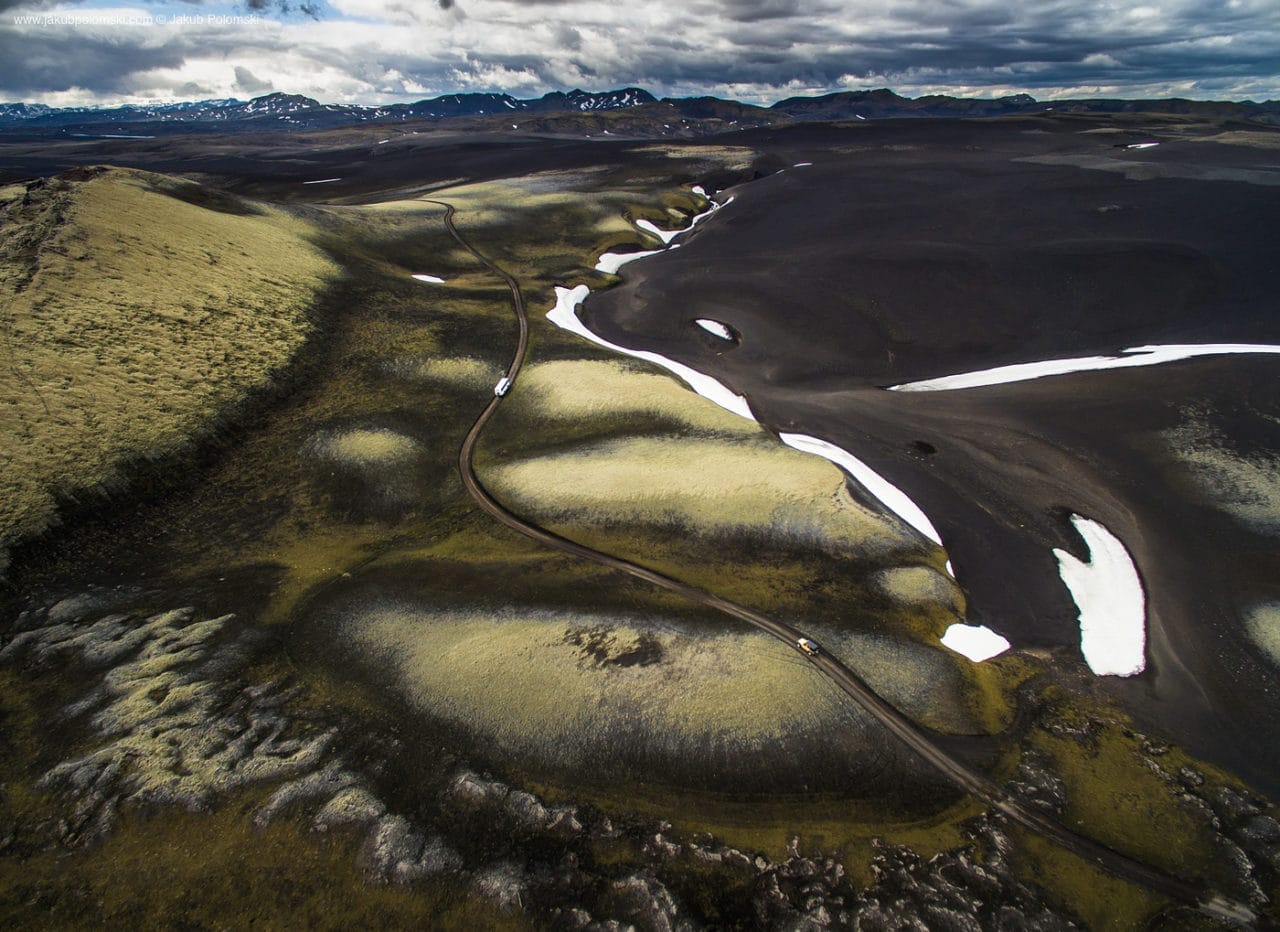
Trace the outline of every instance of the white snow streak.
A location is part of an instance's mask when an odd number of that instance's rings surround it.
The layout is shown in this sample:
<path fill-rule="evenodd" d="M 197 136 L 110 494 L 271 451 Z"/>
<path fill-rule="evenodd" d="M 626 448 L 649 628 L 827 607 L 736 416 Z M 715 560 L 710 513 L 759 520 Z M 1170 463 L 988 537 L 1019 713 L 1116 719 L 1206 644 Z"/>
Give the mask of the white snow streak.
<path fill-rule="evenodd" d="M 1019 382 L 1084 371 L 1096 371 L 1157 365 L 1203 356 L 1238 354 L 1280 354 L 1280 345 L 1223 343 L 1219 344 L 1179 344 L 1145 345 L 1123 349 L 1122 355 L 1067 358 L 1010 365 L 894 385 L 889 390 L 910 392 L 945 391 Z"/>
<path fill-rule="evenodd" d="M 621 266 L 633 261 L 663 252 L 665 250 L 651 250 L 625 253 L 602 253 L 595 266 L 595 270 L 611 274 L 615 274 Z"/>
<path fill-rule="evenodd" d="M 935 543 L 942 547 L 940 535 L 928 517 L 907 495 L 849 452 L 821 439 L 806 435 L 780 432 L 779 437 L 787 445 L 799 450 L 826 458 L 846 471 L 872 495 L 904 522 Z"/>

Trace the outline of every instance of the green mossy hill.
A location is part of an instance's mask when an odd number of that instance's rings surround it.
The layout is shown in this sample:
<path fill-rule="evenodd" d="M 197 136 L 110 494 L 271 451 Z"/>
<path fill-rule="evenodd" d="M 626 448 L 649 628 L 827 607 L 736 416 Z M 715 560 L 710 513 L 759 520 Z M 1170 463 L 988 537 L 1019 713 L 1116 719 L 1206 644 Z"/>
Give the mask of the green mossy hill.
<path fill-rule="evenodd" d="M 74 171 L 55 178 L 0 190 L 0 499 L 0 569 L 12 544 L 55 523 L 59 501 L 122 483 L 128 462 L 161 458 L 211 430 L 224 412 L 269 383 L 300 349 L 311 327 L 309 312 L 318 293 L 339 270 L 312 241 L 312 229 L 287 214 L 184 181 L 137 171 L 105 168 Z"/>

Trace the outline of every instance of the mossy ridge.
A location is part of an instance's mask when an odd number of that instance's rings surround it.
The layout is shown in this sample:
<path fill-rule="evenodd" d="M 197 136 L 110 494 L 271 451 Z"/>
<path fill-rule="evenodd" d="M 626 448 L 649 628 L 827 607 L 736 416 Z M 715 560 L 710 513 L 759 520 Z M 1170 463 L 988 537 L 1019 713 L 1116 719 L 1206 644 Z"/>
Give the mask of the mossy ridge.
<path fill-rule="evenodd" d="M 679 523 L 713 532 L 756 531 L 827 552 L 878 559 L 911 543 L 887 520 L 856 503 L 847 491 L 845 476 L 825 461 L 789 450 L 763 435 L 747 442 L 728 442 L 724 439 L 669 435 L 655 438 L 630 438 L 580 445 L 573 451 L 522 459 L 489 469 L 484 478 L 495 493 L 513 503 L 514 509 L 553 522 L 602 520 L 626 524 Z"/>
<path fill-rule="evenodd" d="M 589 440 L 630 433 L 636 435 L 685 433 L 696 437 L 757 438 L 764 434 L 759 427 L 693 394 L 682 382 L 639 361 L 615 356 L 608 360 L 562 358 L 530 364 L 521 371 L 518 391 L 499 410 L 492 423 L 493 441 L 484 444 L 484 453 L 505 459 L 530 456 L 563 448 L 572 440 L 582 443 Z"/>
<path fill-rule="evenodd" d="M 1028 737 L 1025 745 L 1048 755 L 1054 774 L 1065 782 L 1068 804 L 1062 820 L 1069 826 L 1139 860 L 1180 876 L 1204 878 L 1216 883 L 1231 883 L 1229 874 L 1218 869 L 1214 833 L 1205 816 L 1182 805 L 1178 800 L 1180 770 L 1190 767 L 1204 776 L 1208 787 L 1223 786 L 1253 794 L 1238 778 L 1192 757 L 1178 747 L 1154 742 L 1135 730 L 1129 717 L 1114 707 L 1067 694 L 1058 687 L 1049 687 L 1041 697 L 1048 703 L 1038 726 Z"/>
<path fill-rule="evenodd" d="M 2 476 L 6 504 L 0 546 L 47 528 L 56 517 L 56 496 L 121 482 L 123 464 L 138 455 L 163 456 L 216 426 L 219 416 L 250 392 L 270 382 L 300 348 L 312 325 L 308 313 L 313 298 L 339 271 L 314 243 L 311 228 L 281 212 L 263 208 L 244 213 L 208 209 L 164 193 L 176 183 L 132 170 L 116 169 L 81 173 L 85 180 L 51 182 L 31 193 L 32 205 L 9 204 L 8 212 L 21 211 L 6 232 L 3 289 L 6 339 L 11 353 L 22 343 L 22 367 L 10 366 L 0 377 L 0 398 L 11 414 L 11 456 Z M 139 355 L 145 349 L 166 364 L 153 368 Z M 51 217 L 31 212 L 41 202 L 51 203 Z"/>

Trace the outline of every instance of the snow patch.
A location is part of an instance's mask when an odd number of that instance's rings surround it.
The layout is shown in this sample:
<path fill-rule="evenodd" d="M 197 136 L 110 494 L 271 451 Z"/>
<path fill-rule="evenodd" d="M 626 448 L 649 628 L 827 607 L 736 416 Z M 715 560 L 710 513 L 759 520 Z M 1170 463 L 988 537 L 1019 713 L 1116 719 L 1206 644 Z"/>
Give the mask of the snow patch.
<path fill-rule="evenodd" d="M 723 323 L 715 320 L 699 318 L 694 321 L 699 327 L 712 334 L 723 339 L 732 341 L 734 338 L 733 332 Z"/>
<path fill-rule="evenodd" d="M 1126 149 L 1137 150 L 1151 148 L 1161 145 L 1159 142 L 1144 142 L 1142 143 L 1138 143 L 1130 144 L 1125 147 Z"/>
<path fill-rule="evenodd" d="M 984 626 L 979 625 L 975 626 L 961 623 L 954 623 L 948 627 L 941 639 L 943 645 L 976 663 L 984 661 L 1009 650 L 1010 644 L 1007 639 Z"/>
<path fill-rule="evenodd" d="M 914 392 L 955 390 L 1018 382 L 1084 371 L 1096 371 L 1157 365 L 1204 356 L 1239 354 L 1280 354 L 1280 345 L 1223 343 L 1219 344 L 1178 344 L 1148 345 L 1126 348 L 1119 355 L 1066 358 L 1010 365 L 894 385 L 888 390 Z"/>
<path fill-rule="evenodd" d="M 415 274 L 411 276 L 416 280 L 428 283 L 437 284 L 444 284 L 445 280 L 439 277 L 426 274 Z"/>
<path fill-rule="evenodd" d="M 793 164 L 794 169 L 795 168 L 812 166 L 814 164 L 811 162 L 801 162 Z"/>
<path fill-rule="evenodd" d="M 1082 652 L 1090 669 L 1097 675 L 1131 676 L 1144 671 L 1146 633 L 1145 594 L 1135 564 L 1123 544 L 1102 524 L 1074 513 L 1070 520 L 1089 549 L 1089 561 L 1085 562 L 1057 547 L 1053 552 L 1059 564 L 1059 573 L 1078 609 Z"/>
<path fill-rule="evenodd" d="M 595 266 L 595 270 L 615 275 L 620 267 L 630 262 L 665 251 L 660 249 L 655 250 L 621 253 L 605 253 L 600 256 Z"/>
<path fill-rule="evenodd" d="M 302 182 L 302 184 L 307 185 L 330 183 L 342 180 L 339 176 L 338 177 L 330 178 L 308 181 Z"/>

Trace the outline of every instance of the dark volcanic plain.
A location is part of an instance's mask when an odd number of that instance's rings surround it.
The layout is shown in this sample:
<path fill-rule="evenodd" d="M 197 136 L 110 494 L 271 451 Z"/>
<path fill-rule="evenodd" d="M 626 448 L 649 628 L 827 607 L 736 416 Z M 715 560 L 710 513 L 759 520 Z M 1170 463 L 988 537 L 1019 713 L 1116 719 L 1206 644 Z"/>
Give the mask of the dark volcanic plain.
<path fill-rule="evenodd" d="M 1271 357 L 1217 357 L 1131 370 L 1086 372 L 1012 384 L 943 392 L 886 392 L 885 386 L 1014 363 L 1118 352 L 1126 347 L 1164 343 L 1280 343 L 1275 287 L 1279 261 L 1280 172 L 1268 167 L 1277 150 L 1218 145 L 1181 134 L 1103 132 L 1091 121 L 1037 119 L 979 122 L 921 121 L 743 134 L 753 145 L 775 153 L 784 172 L 724 191 L 735 203 L 681 249 L 624 270 L 625 284 L 586 302 L 590 326 L 615 343 L 656 351 L 708 372 L 747 396 L 761 421 L 776 430 L 814 434 L 849 450 L 903 489 L 932 517 L 951 555 L 974 622 L 987 624 L 1019 645 L 1070 650 L 1080 641 L 1075 609 L 1058 575 L 1052 547 L 1087 556 L 1067 517 L 1072 511 L 1099 520 L 1127 543 L 1149 597 L 1148 670 L 1134 679 L 1106 678 L 1107 687 L 1145 720 L 1273 791 L 1280 787 L 1280 704 L 1273 663 L 1243 633 L 1245 614 L 1277 596 L 1280 558 L 1264 530 L 1224 517 L 1170 460 L 1173 451 L 1158 435 L 1178 428 L 1195 409 L 1202 433 L 1224 437 L 1241 457 L 1278 448 L 1276 365 Z M 691 324 L 698 317 L 725 321 L 742 336 L 732 350 Z M 1159 140 L 1156 148 L 1124 147 Z"/>

